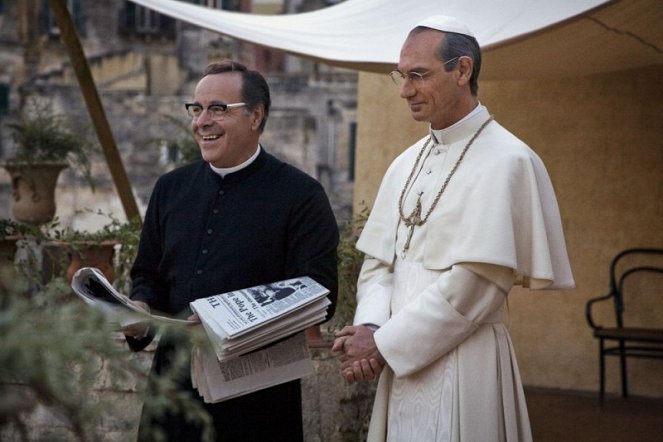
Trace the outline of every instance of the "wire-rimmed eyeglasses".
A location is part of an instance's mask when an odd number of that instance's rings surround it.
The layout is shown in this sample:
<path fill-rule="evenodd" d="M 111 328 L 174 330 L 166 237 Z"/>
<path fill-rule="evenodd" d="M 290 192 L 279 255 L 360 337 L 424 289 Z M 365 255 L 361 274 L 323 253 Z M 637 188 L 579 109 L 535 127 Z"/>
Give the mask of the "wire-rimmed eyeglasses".
<path fill-rule="evenodd" d="M 415 87 L 422 84 L 426 76 L 437 69 L 432 69 L 422 73 L 414 71 L 403 73 L 398 70 L 394 70 L 389 73 L 389 76 L 396 85 L 400 87 L 404 84 L 406 80 L 413 84 Z M 446 61 L 442 63 L 442 67 L 460 58 L 460 56 L 457 56 Z"/>
<path fill-rule="evenodd" d="M 228 104 L 224 103 L 217 103 L 211 104 L 205 109 L 204 106 L 197 103 L 185 103 L 185 107 L 189 116 L 193 119 L 199 118 L 202 114 L 206 110 L 209 116 L 212 120 L 222 120 L 230 108 L 231 109 L 237 108 L 247 105 L 243 102 L 239 103 L 232 103 Z"/>

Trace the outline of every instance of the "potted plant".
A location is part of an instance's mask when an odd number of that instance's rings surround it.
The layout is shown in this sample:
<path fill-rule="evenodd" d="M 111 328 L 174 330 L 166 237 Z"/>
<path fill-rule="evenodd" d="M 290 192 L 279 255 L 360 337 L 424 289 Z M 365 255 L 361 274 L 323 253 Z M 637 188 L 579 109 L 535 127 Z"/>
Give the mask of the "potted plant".
<path fill-rule="evenodd" d="M 89 231 L 74 229 L 67 227 L 59 229 L 57 221 L 52 224 L 50 229 L 46 234 L 49 240 L 44 245 L 44 258 L 46 278 L 57 276 L 64 276 L 69 283 L 75 272 L 82 267 L 95 267 L 102 271 L 108 280 L 112 282 L 118 277 L 124 279 L 128 277 L 128 271 L 134 259 L 140 235 L 140 224 L 139 220 L 123 222 L 108 214 L 110 221 L 97 231 Z M 94 213 L 98 215 L 105 215 L 99 211 Z"/>
<path fill-rule="evenodd" d="M 55 202 L 54 193 L 60 171 L 70 165 L 83 174 L 94 190 L 89 156 L 94 146 L 82 136 L 67 129 L 63 120 L 52 112 L 50 104 L 37 100 L 31 100 L 16 120 L 6 124 L 11 132 L 15 145 L 15 155 L 8 159 L 3 165 L 10 175 L 13 189 L 14 199 L 12 210 L 15 219 L 27 224 L 40 225 L 53 219 L 55 212 Z"/>

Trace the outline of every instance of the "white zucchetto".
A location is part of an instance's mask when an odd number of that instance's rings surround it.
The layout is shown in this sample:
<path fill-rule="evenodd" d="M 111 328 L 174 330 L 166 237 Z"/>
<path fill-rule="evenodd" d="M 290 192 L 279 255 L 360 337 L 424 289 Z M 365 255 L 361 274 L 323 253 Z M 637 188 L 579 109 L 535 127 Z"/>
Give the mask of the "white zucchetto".
<path fill-rule="evenodd" d="M 416 26 L 421 26 L 445 32 L 452 32 L 474 37 L 474 35 L 467 25 L 455 18 L 450 16 L 440 15 L 433 15 L 416 24 Z"/>

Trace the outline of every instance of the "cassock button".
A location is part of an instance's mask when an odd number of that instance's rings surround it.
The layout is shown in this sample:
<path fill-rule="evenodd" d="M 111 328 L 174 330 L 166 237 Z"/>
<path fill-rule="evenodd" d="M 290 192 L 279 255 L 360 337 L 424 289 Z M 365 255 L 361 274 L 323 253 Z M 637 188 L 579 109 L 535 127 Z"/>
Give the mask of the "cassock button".
<path fill-rule="evenodd" d="M 208 253 L 208 249 L 203 249 L 202 252 L 203 255 L 206 255 Z"/>
<path fill-rule="evenodd" d="M 440 149 L 435 149 L 434 154 L 435 155 L 439 155 L 441 153 Z"/>
<path fill-rule="evenodd" d="M 213 213 L 216 214 L 220 213 L 219 212 L 219 210 L 217 209 L 213 209 Z"/>
<path fill-rule="evenodd" d="M 431 171 L 430 169 L 426 171 L 426 174 L 429 175 L 432 173 L 432 169 Z"/>
<path fill-rule="evenodd" d="M 213 233 L 213 229 L 209 228 L 211 229 L 207 229 L 207 234 L 211 234 Z"/>
<path fill-rule="evenodd" d="M 203 272 L 204 271 L 200 269 L 199 268 L 196 272 L 197 275 L 201 275 Z"/>
<path fill-rule="evenodd" d="M 218 193 L 220 195 L 222 195 L 226 192 L 224 190 L 220 190 Z"/>

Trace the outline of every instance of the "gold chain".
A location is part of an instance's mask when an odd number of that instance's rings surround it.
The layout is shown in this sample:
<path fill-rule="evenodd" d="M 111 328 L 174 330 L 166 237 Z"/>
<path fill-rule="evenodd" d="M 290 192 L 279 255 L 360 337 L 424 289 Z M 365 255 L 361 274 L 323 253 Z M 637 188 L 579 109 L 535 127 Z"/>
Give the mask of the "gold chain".
<path fill-rule="evenodd" d="M 423 218 L 421 218 L 421 192 L 419 195 L 415 207 L 407 218 L 404 213 L 404 204 L 405 196 L 423 155 L 432 140 L 432 134 L 428 139 L 417 156 L 411 172 L 408 177 L 399 198 L 399 212 L 400 218 L 410 230 L 404 249 L 405 252 L 409 247 L 410 242 L 415 226 L 421 226 L 425 224 L 437 204 L 468 150 L 478 136 L 487 125 L 494 119 L 491 115 L 481 126 L 468 142 L 437 194 L 430 207 Z"/>

